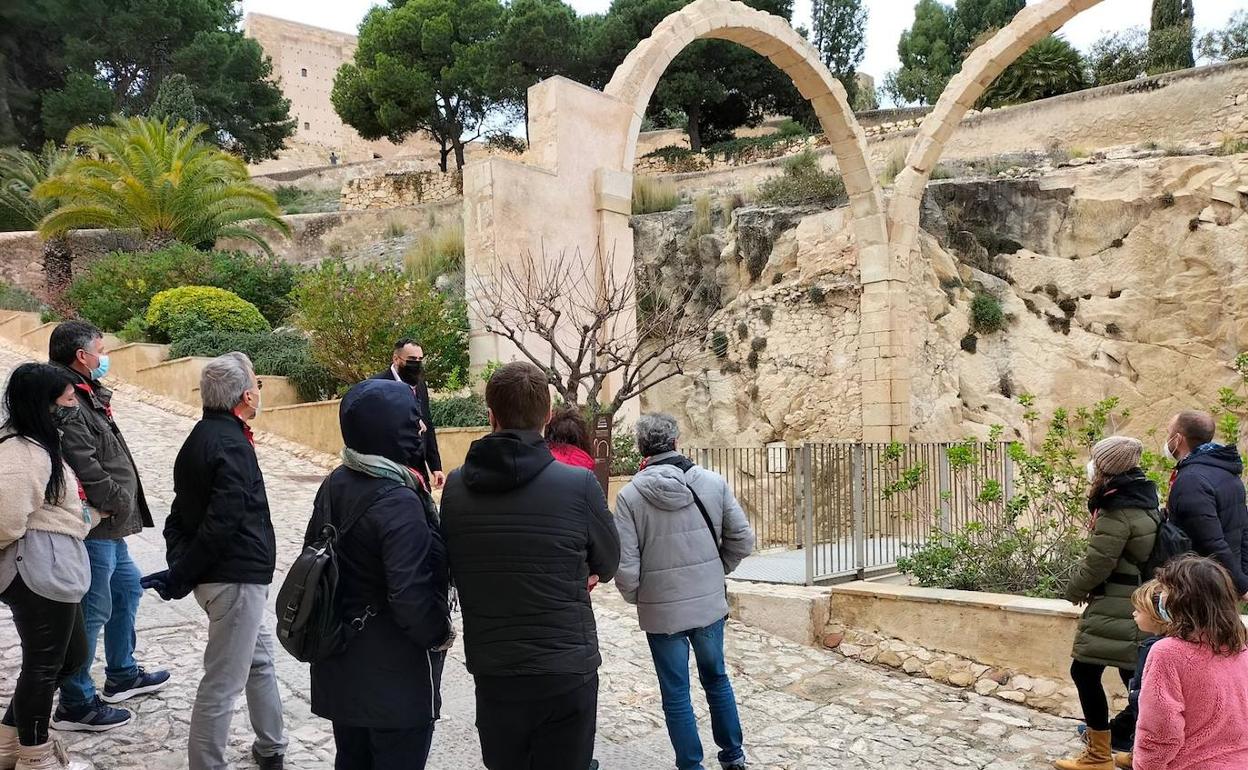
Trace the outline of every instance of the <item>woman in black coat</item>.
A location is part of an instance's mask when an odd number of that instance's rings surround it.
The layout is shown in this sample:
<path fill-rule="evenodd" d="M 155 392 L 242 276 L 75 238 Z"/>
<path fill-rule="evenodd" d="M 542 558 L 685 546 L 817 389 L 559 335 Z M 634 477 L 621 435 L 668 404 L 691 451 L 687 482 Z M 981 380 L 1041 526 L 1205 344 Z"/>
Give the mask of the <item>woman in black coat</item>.
<path fill-rule="evenodd" d="M 403 463 L 420 451 L 419 415 L 410 388 L 400 383 L 370 380 L 353 387 L 340 404 L 340 423 L 344 441 L 343 464 L 326 479 L 318 493 L 305 542 L 313 542 L 326 522 L 339 527 L 353 512 L 362 511 L 358 519 L 337 541 L 340 606 L 352 631 L 344 652 L 311 666 L 312 712 L 333 722 L 337 770 L 424 770 L 440 708 L 440 684 L 446 650 L 453 639 L 448 600 L 449 572 L 445 547 L 437 526 L 436 512 L 420 477 Z"/>

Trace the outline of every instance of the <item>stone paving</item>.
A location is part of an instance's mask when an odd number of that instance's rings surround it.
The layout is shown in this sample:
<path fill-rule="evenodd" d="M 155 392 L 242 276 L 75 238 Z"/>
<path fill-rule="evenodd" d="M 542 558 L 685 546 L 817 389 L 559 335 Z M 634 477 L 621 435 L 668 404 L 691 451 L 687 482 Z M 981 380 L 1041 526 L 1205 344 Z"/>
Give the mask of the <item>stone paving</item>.
<path fill-rule="evenodd" d="M 879 768 L 990 768 L 994 770 L 1040 770 L 1073 745 L 1073 723 L 923 679 L 911 678 L 844 658 L 834 653 L 799 646 L 733 622 L 728 631 L 728 654 L 752 766 L 761 770 L 861 770 Z M 139 611 L 139 660 L 150 668 L 168 667 L 174 681 L 161 693 L 127 704 L 137 712 L 132 724 L 106 734 L 62 734 L 75 753 L 92 759 L 100 770 L 168 770 L 185 767 L 184 744 L 206 636 L 206 619 L 191 598 L 169 604 L 148 593 Z M 662 770 L 673 767 L 647 647 L 632 610 L 608 584 L 594 593 L 603 657 L 597 754 L 605 770 Z M 135 453 L 158 527 L 128 540 L 135 557 L 144 572 L 164 568 L 160 525 L 170 504 L 172 461 L 193 423 L 186 417 L 136 400 L 125 387 L 118 392 L 116 416 Z M 279 571 L 286 569 L 297 549 L 324 466 L 262 442 L 259 451 L 278 537 Z M 291 742 L 285 766 L 297 770 L 332 768 L 333 744 L 328 723 L 310 714 L 308 668 L 280 652 L 278 669 Z M 474 725 L 472 688 L 458 647 L 449 662 L 443 686 L 444 706 L 429 766 L 435 770 L 481 767 Z M 0 606 L 0 704 L 11 695 L 21 650 L 6 611 Z M 247 755 L 251 738 L 245 713 L 236 715 L 230 753 L 239 768 L 255 767 Z M 19 353 L 0 347 L 0 379 L 23 358 Z M 707 746 L 713 748 L 704 706 L 695 699 Z"/>

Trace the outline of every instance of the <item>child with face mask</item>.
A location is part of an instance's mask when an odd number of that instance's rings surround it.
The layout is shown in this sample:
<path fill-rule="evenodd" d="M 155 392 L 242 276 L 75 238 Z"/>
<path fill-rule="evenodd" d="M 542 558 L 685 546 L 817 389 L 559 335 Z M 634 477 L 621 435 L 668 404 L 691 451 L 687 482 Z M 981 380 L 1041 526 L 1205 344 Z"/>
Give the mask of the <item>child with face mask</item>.
<path fill-rule="evenodd" d="M 1170 561 L 1158 571 L 1157 615 L 1166 623 L 1166 637 L 1151 646 L 1139 693 L 1139 713 L 1132 757 L 1135 770 L 1240 770 L 1248 766 L 1248 631 L 1238 613 L 1238 594 L 1225 568 L 1210 558 L 1190 556 Z"/>

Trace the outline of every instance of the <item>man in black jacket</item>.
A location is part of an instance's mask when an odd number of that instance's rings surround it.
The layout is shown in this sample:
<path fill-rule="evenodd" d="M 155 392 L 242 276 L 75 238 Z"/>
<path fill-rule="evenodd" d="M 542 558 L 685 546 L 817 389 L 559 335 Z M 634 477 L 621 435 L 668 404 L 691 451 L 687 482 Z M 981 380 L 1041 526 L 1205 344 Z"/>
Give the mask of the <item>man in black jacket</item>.
<path fill-rule="evenodd" d="M 1172 480 L 1167 506 L 1171 519 L 1191 538 L 1196 554 L 1217 559 L 1230 573 L 1238 592 L 1248 598 L 1248 507 L 1245 502 L 1245 487 L 1242 479 L 1243 463 L 1236 446 L 1213 443 L 1216 427 L 1213 417 L 1206 412 L 1184 411 L 1170 421 L 1163 451 L 1167 457 L 1178 461 Z"/>
<path fill-rule="evenodd" d="M 473 443 L 463 466 L 450 474 L 442 500 L 444 532 L 463 611 L 466 665 L 475 678 L 478 726 L 484 763 L 489 770 L 585 770 L 591 765 L 594 741 L 600 656 L 590 595 L 592 575 L 605 582 L 613 577 L 619 562 L 619 538 L 602 490 L 591 471 L 555 462 L 540 432 L 551 414 L 547 375 L 531 363 L 517 362 L 502 366 L 487 383 L 486 398 L 493 433 Z"/>
<path fill-rule="evenodd" d="M 73 380 L 79 406 L 61 428 L 64 457 L 80 481 L 88 503 L 100 513 L 100 522 L 89 534 L 85 544 L 91 565 L 91 585 L 81 604 L 88 643 L 87 664 L 64 682 L 52 726 L 59 730 L 103 731 L 129 723 L 132 715 L 128 710 L 107 705 L 159 690 L 169 682 L 168 671 L 145 671 L 135 660 L 135 621 L 141 597 L 140 573 L 129 553 L 125 538 L 154 525 L 135 462 L 112 413 L 112 392 L 99 381 L 108 373 L 109 361 L 100 329 L 80 320 L 58 324 L 49 339 L 49 361 L 65 370 Z M 105 687 L 98 693 L 90 672 L 102 630 L 105 650 Z"/>
<path fill-rule="evenodd" d="M 391 368 L 373 375 L 370 379 L 401 381 L 411 388 L 419 409 L 421 434 L 420 451 L 409 458 L 409 465 L 430 483 L 434 489 L 440 489 L 445 483 L 437 442 L 435 426 L 431 415 L 429 391 L 424 376 L 424 352 L 418 342 L 409 338 L 402 338 L 395 343 Z"/>
<path fill-rule="evenodd" d="M 282 768 L 285 743 L 282 709 L 273 662 L 274 639 L 262 624 L 275 568 L 276 543 L 263 479 L 248 424 L 261 409 L 260 386 L 249 359 L 241 353 L 229 353 L 205 364 L 201 377 L 202 419 L 196 424 L 178 454 L 174 466 L 174 497 L 164 530 L 169 570 L 144 578 L 144 585 L 158 591 L 164 599 L 181 598 L 192 591 L 209 618 L 208 642 L 204 654 L 204 669 L 191 716 L 188 744 L 189 770 L 225 770 L 230 725 L 237 696 L 246 690 L 251 722 L 257 736 L 251 754 L 262 769 Z"/>

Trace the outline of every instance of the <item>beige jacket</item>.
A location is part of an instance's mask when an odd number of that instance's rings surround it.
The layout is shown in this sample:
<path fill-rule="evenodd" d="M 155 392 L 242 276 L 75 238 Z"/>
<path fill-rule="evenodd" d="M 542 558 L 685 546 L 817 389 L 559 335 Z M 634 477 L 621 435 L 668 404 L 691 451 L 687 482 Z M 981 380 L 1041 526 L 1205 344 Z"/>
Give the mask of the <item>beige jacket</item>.
<path fill-rule="evenodd" d="M 51 458 L 41 446 L 19 437 L 12 437 L 0 443 L 0 523 L 0 550 L 7 547 L 21 538 L 30 530 L 69 535 L 82 540 L 98 521 L 98 514 L 91 509 L 86 515 L 79 495 L 78 482 L 70 467 L 65 466 L 65 489 L 60 499 L 54 505 L 45 501 L 45 491 L 51 475 Z"/>

